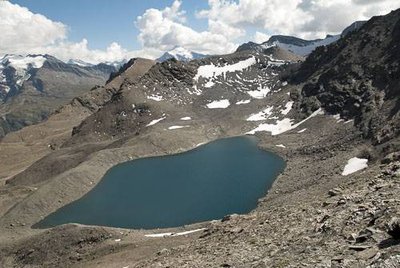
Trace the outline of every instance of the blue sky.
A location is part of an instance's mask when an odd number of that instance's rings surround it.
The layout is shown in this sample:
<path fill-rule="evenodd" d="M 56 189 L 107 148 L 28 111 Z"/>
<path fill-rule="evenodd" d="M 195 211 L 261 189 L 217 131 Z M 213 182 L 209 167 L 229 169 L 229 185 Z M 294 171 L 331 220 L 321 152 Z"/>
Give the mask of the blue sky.
<path fill-rule="evenodd" d="M 144 13 L 146 9 L 153 8 L 162 9 L 172 4 L 174 0 L 72 0 L 12 0 L 12 2 L 28 8 L 31 12 L 41 14 L 54 21 L 59 21 L 68 26 L 68 36 L 71 41 L 78 42 L 84 38 L 88 39 L 90 43 L 90 47 L 94 49 L 104 49 L 112 42 L 117 42 L 124 47 L 128 49 L 139 49 L 140 45 L 137 39 L 139 32 L 134 23 L 135 19 Z M 195 11 L 207 8 L 207 1 L 199 0 L 186 0 L 182 2 L 182 9 L 186 10 L 188 22 L 193 28 L 200 31 L 207 29 L 207 19 L 195 19 Z"/>
<path fill-rule="evenodd" d="M 62 60 L 79 59 L 93 63 L 126 59 L 136 57 L 155 58 L 176 46 L 180 46 L 192 51 L 204 54 L 225 54 L 233 52 L 240 44 L 250 41 L 259 43 L 267 41 L 272 34 L 290 35 L 306 39 L 322 38 L 329 34 L 338 34 L 356 20 L 366 20 L 375 15 L 382 15 L 400 7 L 400 0 L 382 0 L 376 1 L 364 0 L 193 0 L 11 0 L 9 1 L 0 1 L 0 31 L 3 35 L 0 44 L 0 56 L 6 54 L 51 54 Z"/>

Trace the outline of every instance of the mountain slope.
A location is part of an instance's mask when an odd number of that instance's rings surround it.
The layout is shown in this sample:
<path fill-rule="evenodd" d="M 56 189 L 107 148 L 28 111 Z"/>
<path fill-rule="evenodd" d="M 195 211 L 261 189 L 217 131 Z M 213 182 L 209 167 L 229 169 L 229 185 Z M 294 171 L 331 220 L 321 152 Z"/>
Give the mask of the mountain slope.
<path fill-rule="evenodd" d="M 400 77 L 400 11 L 398 10 L 383 17 L 375 17 L 363 25 L 359 30 L 348 35 L 330 46 L 317 48 L 307 59 L 301 67 L 294 79 L 297 83 L 305 83 L 301 93 L 302 101 L 300 107 L 307 111 L 314 109 L 320 106 L 332 114 L 339 114 L 346 119 L 353 119 L 363 132 L 365 136 L 372 138 L 376 143 L 382 143 L 398 136 L 400 127 L 399 99 Z"/>
<path fill-rule="evenodd" d="M 58 107 L 69 102 L 73 98 L 87 91 L 95 85 L 103 85 L 111 73 L 116 71 L 115 67 L 104 64 L 100 64 L 91 66 L 81 66 L 74 64 L 67 64 L 49 55 L 31 55 L 25 56 L 7 55 L 1 60 L 0 69 L 0 78 L 2 77 L 0 84 L 0 95 L 1 99 L 0 108 L 0 137 L 11 131 L 14 131 L 28 125 L 34 124 L 43 120 Z"/>
<path fill-rule="evenodd" d="M 118 90 L 125 87 L 134 82 L 150 69 L 155 62 L 151 60 L 139 59 L 132 59 L 125 73 L 116 75 L 114 79 L 110 81 L 104 86 L 97 86 L 79 97 L 75 97 L 70 103 L 59 108 L 44 122 L 29 126 L 17 131 L 9 133 L 0 141 L 0 179 L 14 175 L 27 167 L 45 155 L 57 149 L 70 138 L 74 126 L 79 125 L 80 122 L 105 105 Z"/>

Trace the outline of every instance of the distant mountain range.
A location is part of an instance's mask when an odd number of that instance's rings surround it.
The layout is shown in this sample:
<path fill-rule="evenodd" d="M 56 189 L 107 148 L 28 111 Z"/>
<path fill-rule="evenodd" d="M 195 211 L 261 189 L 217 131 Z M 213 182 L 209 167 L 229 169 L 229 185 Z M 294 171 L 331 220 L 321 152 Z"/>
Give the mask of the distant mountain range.
<path fill-rule="evenodd" d="M 76 65 L 83 67 L 90 67 L 98 65 L 98 64 L 94 64 L 77 59 L 71 59 L 66 62 L 67 64 L 71 64 Z M 123 66 L 124 64 L 128 62 L 128 60 L 124 59 L 125 60 L 117 61 L 107 61 L 99 63 L 100 64 L 106 64 L 104 65 L 114 66 L 115 68 L 119 68 Z"/>
<path fill-rule="evenodd" d="M 171 50 L 165 53 L 159 58 L 156 60 L 159 62 L 163 62 L 169 60 L 173 58 L 179 61 L 189 61 L 191 60 L 204 58 L 208 56 L 209 55 L 206 55 L 191 51 L 185 48 L 181 47 L 176 47 Z"/>
<path fill-rule="evenodd" d="M 324 46 L 328 45 L 337 41 L 342 37 L 360 28 L 366 21 L 357 21 L 345 29 L 341 34 L 335 35 L 327 35 L 324 39 L 306 40 L 292 36 L 278 35 L 271 36 L 269 40 L 263 43 L 259 44 L 253 42 L 249 42 L 242 45 L 238 47 L 237 52 L 248 50 L 256 50 L 261 51 L 270 47 L 277 46 L 281 48 L 289 51 L 297 55 L 305 57 L 307 56 L 319 46 Z"/>
<path fill-rule="evenodd" d="M 95 65 L 91 65 L 80 62 L 72 62 L 66 63 L 50 55 L 29 55 L 25 56 L 17 55 L 6 55 L 0 59 L 0 137 L 7 133 L 41 121 L 46 118 L 49 114 L 61 105 L 65 104 L 73 98 L 84 93 L 96 85 L 103 85 L 112 73 L 118 71 L 117 67 L 103 63 Z"/>

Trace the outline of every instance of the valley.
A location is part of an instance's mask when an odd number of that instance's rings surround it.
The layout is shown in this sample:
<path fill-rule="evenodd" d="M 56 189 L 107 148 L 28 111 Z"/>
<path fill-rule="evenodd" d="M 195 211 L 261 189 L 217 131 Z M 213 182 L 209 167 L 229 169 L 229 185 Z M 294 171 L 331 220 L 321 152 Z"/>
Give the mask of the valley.
<path fill-rule="evenodd" d="M 399 135 L 399 65 L 400 9 L 352 27 L 353 31 L 347 32 L 310 50 L 317 39 L 303 44 L 299 39 L 271 38 L 271 44 L 246 44 L 232 54 L 202 57 L 191 61 L 172 59 L 160 62 L 138 58 L 130 60 L 102 86 L 96 87 L 61 107 L 45 121 L 7 134 L 0 143 L 0 266 L 9 267 L 301 267 L 396 267 L 400 262 L 398 234 L 400 201 L 398 197 L 400 180 Z M 101 187 L 110 172 L 114 172 L 116 167 L 151 157 L 165 158 L 205 148 L 226 138 L 247 139 L 254 136 L 259 142 L 255 151 L 281 156 L 287 165 L 269 188 L 264 186 L 256 197 L 257 204 L 237 213 L 224 213 L 182 223 L 162 226 L 170 228 L 120 226 L 102 223 L 98 227 L 94 221 L 73 223 L 68 219 L 57 222 L 66 224 L 44 229 L 31 228 L 53 213 L 70 205 Z M 231 155 L 245 157 L 244 153 L 226 151 Z M 239 178 L 249 175 L 235 171 Z M 294 44 L 283 45 L 283 39 Z M 213 161 L 223 158 L 218 153 Z M 304 50 L 293 49 L 297 45 Z M 212 165 L 206 162 L 204 169 Z"/>

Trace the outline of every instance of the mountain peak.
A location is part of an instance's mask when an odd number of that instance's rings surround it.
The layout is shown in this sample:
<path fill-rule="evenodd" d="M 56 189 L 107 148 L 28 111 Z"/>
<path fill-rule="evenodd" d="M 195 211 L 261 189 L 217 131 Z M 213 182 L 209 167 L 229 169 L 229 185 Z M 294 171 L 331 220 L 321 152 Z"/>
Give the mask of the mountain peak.
<path fill-rule="evenodd" d="M 208 55 L 206 55 L 191 51 L 183 47 L 177 46 L 176 45 L 173 49 L 166 52 L 159 58 L 156 60 L 159 62 L 163 62 L 173 58 L 179 61 L 188 61 L 196 59 L 200 59 L 205 57 Z"/>

